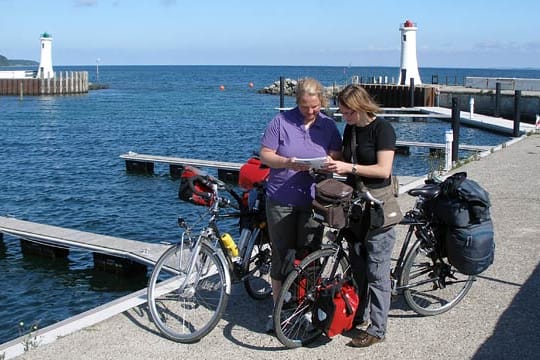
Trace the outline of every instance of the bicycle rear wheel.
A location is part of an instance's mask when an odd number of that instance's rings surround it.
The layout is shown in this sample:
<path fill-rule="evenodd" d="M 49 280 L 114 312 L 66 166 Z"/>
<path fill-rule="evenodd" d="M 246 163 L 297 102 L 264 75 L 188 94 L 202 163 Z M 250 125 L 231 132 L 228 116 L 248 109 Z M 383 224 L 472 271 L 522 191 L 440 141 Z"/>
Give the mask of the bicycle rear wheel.
<path fill-rule="evenodd" d="M 332 278 L 338 275 L 343 276 L 349 269 L 348 259 L 344 256 L 338 256 L 338 247 L 318 250 L 309 255 L 286 277 L 274 308 L 273 317 L 275 333 L 282 344 L 289 348 L 296 348 L 308 344 L 321 335 L 322 331 L 312 326 L 311 315 L 317 285 L 322 283 L 323 279 Z"/>
<path fill-rule="evenodd" d="M 459 303 L 465 296 L 470 289 L 475 280 L 474 276 L 465 275 L 459 272 L 452 266 L 435 255 L 434 256 L 435 249 L 424 246 L 422 242 L 417 241 L 407 256 L 404 263 L 400 284 L 404 288 L 403 292 L 406 301 L 412 310 L 421 315 L 428 316 L 437 315 L 445 312 L 451 309 Z"/>
<path fill-rule="evenodd" d="M 183 343 L 190 343 L 198 341 L 206 335 L 217 325 L 226 307 L 229 295 L 227 289 L 229 282 L 224 265 L 212 247 L 202 242 L 200 251 L 196 260 L 195 267 L 191 274 L 187 275 L 194 249 L 184 247 L 180 244 L 173 246 L 162 255 L 156 264 L 149 281 L 148 290 L 148 303 L 152 320 L 164 336 L 175 341 Z"/>
<path fill-rule="evenodd" d="M 248 246 L 247 246 L 242 265 L 245 274 L 247 274 L 244 278 L 244 286 L 248 294 L 253 298 L 257 300 L 261 300 L 265 299 L 271 295 L 272 291 L 270 274 L 271 264 L 271 245 L 262 230 L 258 230 L 253 233 Z"/>

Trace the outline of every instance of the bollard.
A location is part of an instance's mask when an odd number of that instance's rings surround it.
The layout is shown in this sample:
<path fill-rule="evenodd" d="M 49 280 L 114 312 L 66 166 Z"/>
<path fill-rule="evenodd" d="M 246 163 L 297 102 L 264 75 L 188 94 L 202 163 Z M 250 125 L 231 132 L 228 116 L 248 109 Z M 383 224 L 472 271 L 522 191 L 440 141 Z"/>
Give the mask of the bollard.
<path fill-rule="evenodd" d="M 444 171 L 450 171 L 452 168 L 452 150 L 453 134 L 453 130 L 446 130 L 445 135 L 445 164 Z"/>
<path fill-rule="evenodd" d="M 520 110 L 521 94 L 521 90 L 515 90 L 514 105 L 514 116 L 513 137 L 519 137 L 520 119 L 520 115 L 521 117 Z"/>
<path fill-rule="evenodd" d="M 473 120 L 472 119 L 474 111 L 474 102 L 475 102 L 473 97 L 470 97 L 469 104 L 469 119 Z"/>
<path fill-rule="evenodd" d="M 280 108 L 284 108 L 284 83 L 285 81 L 283 76 L 280 76 Z M 283 112 L 283 110 L 280 110 L 280 112 Z"/>
<path fill-rule="evenodd" d="M 452 128 L 453 132 L 452 151 L 452 162 L 454 163 L 459 160 L 459 156 L 458 152 L 459 148 L 459 139 L 460 117 L 460 97 L 452 97 Z"/>
<path fill-rule="evenodd" d="M 501 91 L 501 84 L 500 82 L 496 82 L 495 104 L 494 118 L 495 117 L 500 117 L 500 109 Z"/>

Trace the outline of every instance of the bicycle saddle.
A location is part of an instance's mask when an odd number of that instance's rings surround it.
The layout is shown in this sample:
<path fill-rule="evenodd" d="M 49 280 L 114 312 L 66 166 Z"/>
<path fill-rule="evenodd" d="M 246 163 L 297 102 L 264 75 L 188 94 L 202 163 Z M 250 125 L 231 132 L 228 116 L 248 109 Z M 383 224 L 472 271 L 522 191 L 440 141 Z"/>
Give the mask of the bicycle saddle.
<path fill-rule="evenodd" d="M 425 198 L 430 199 L 434 197 L 439 194 L 440 190 L 441 190 L 439 185 L 435 184 L 425 184 L 421 186 L 407 191 L 408 194 L 412 196 L 420 196 Z"/>

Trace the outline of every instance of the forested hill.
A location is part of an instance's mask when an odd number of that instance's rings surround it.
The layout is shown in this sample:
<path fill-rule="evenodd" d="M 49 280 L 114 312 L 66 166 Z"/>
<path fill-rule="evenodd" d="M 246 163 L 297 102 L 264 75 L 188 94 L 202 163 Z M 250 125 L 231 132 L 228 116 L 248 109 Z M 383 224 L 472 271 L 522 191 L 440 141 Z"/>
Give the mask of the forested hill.
<path fill-rule="evenodd" d="M 39 62 L 34 61 L 32 60 L 12 59 L 8 59 L 4 56 L 0 54 L 0 66 L 20 66 L 39 65 Z"/>

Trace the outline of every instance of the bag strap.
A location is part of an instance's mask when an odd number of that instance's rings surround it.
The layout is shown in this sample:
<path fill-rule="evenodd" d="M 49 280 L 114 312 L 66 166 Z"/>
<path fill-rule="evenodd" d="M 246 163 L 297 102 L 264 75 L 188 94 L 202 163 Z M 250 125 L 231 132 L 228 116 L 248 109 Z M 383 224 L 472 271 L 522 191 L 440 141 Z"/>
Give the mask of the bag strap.
<path fill-rule="evenodd" d="M 348 283 L 348 279 L 345 278 L 339 282 L 339 290 L 342 298 L 345 304 L 347 315 L 349 315 L 353 314 L 353 311 L 352 306 L 350 303 L 350 301 L 346 295 L 346 294 L 343 289 L 343 286 Z"/>

